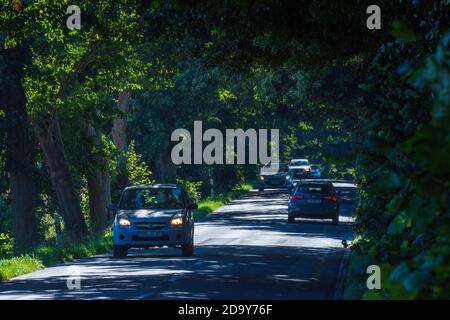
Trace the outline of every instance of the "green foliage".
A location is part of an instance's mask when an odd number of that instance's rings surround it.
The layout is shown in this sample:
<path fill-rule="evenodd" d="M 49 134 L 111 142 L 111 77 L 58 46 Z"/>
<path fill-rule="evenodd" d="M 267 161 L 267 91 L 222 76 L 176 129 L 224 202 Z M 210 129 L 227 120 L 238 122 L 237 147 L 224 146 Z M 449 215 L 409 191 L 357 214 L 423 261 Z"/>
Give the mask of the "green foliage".
<path fill-rule="evenodd" d="M 184 180 L 179 178 L 176 180 L 177 184 L 181 185 L 187 193 L 191 200 L 196 203 L 200 201 L 201 195 L 200 188 L 203 184 L 203 182 L 201 181 L 196 181 Z"/>
<path fill-rule="evenodd" d="M 387 40 L 380 48 L 373 61 L 370 75 L 367 80 L 367 91 L 374 96 L 363 114 L 366 118 L 363 135 L 365 139 L 359 157 L 358 177 L 360 184 L 360 200 L 357 212 L 357 230 L 359 241 L 354 245 L 353 265 L 380 264 L 382 273 L 382 290 L 378 292 L 365 292 L 360 289 L 360 295 L 368 299 L 421 299 L 425 298 L 444 299 L 450 295 L 448 280 L 450 273 L 450 201 L 450 172 L 448 161 L 450 150 L 450 100 L 449 96 L 450 78 L 450 33 L 448 29 L 448 1 L 416 3 L 403 12 L 403 16 L 398 16 L 393 26 L 393 34 L 398 38 L 394 41 Z M 354 271 L 350 286 L 365 282 L 365 267 Z M 398 21 L 408 21 L 409 26 Z"/>
<path fill-rule="evenodd" d="M 292 4 L 276 1 L 207 1 L 202 4 L 155 1 L 149 6 L 126 0 L 79 1 L 83 14 L 83 30 L 68 30 L 64 23 L 68 1 L 24 1 L 24 12 L 13 12 L 9 1 L 0 1 L 0 30 L 5 39 L 5 48 L 26 46 L 30 49 L 23 82 L 28 101 L 27 108 L 34 125 L 54 114 L 60 117 L 68 163 L 86 213 L 88 204 L 85 177 L 98 167 L 116 174 L 119 156 L 109 136 L 112 118 L 124 117 L 129 120 L 131 143 L 125 154 L 129 181 L 134 184 L 154 183 L 150 169 L 164 165 L 171 153 L 170 133 L 177 128 L 191 129 L 194 120 L 202 120 L 205 128 L 280 128 L 281 158 L 304 157 L 321 166 L 326 178 L 358 179 L 360 187 L 357 227 L 358 240 L 355 244 L 351 268 L 358 284 L 365 283 L 365 268 L 369 263 L 382 265 L 384 291 L 365 293 L 362 285 L 357 285 L 353 295 L 368 298 L 444 298 L 449 296 L 448 278 L 450 261 L 449 190 L 449 64 L 448 1 L 415 1 L 407 5 L 402 1 L 382 1 L 383 19 L 393 29 L 369 33 L 361 25 L 361 15 L 369 1 L 337 4 L 329 1 L 302 1 Z M 217 196 L 200 201 L 196 217 L 212 212 L 238 194 L 250 190 L 242 181 L 256 176 L 256 167 L 198 165 L 175 168 L 178 180 L 196 201 L 209 192 L 208 180 L 214 178 Z M 48 243 L 33 250 L 33 256 L 0 261 L 6 278 L 46 265 L 97 253 L 110 249 L 111 239 L 107 236 L 58 248 Z M 41 173 L 48 169 L 39 164 L 41 187 L 37 210 L 41 239 L 50 241 L 55 236 L 51 214 L 55 207 L 54 193 Z M 6 235 L 0 242 L 0 254 L 9 254 L 10 209 L 0 196 L 0 231 Z M 125 89 L 134 90 L 130 114 L 124 114 L 115 108 L 117 93 Z M 5 169 L 4 134 L 0 131 L 0 193 L 8 191 Z M 0 109 L 0 124 L 5 116 Z"/>
<path fill-rule="evenodd" d="M 10 235 L 4 233 L 0 233 L 0 257 L 6 257 L 10 256 L 13 252 L 13 241 L 10 236 Z"/>
<path fill-rule="evenodd" d="M 140 47 L 142 36 L 142 30 L 137 23 L 141 20 L 139 3 L 127 1 L 93 1 L 82 0 L 77 3 L 82 13 L 82 30 L 69 30 L 66 26 L 68 1 L 13 1 L 21 5 L 21 11 L 12 5 L 12 1 L 2 0 L 0 4 L 0 32 L 1 36 L 0 63 L 6 50 L 13 50 L 20 53 L 15 55 L 24 65 L 23 85 L 27 99 L 26 107 L 30 121 L 36 131 L 47 130 L 50 134 L 57 123 L 63 134 L 62 148 L 61 153 L 56 160 L 67 165 L 70 170 L 71 178 L 65 189 L 69 193 L 76 193 L 81 190 L 80 198 L 87 204 L 86 192 L 83 188 L 84 177 L 90 175 L 96 169 L 107 170 L 109 163 L 107 146 L 103 143 L 103 130 L 109 133 L 110 120 L 118 115 L 113 99 L 119 91 L 126 89 L 136 90 L 142 87 L 142 79 L 147 69 L 138 57 L 136 48 Z M 72 197 L 72 203 L 68 204 L 61 203 L 61 190 L 50 191 L 46 189 L 44 197 L 52 197 L 59 196 L 60 208 L 74 207 L 78 209 L 77 197 Z M 80 221 L 80 237 L 84 236 L 84 221 L 81 216 L 72 221 Z M 1 74 L 0 81 L 9 79 Z M 47 214 L 56 208 L 46 208 Z M 76 210 L 76 214 L 81 214 L 81 210 Z M 52 124 L 49 129 L 49 120 Z M 66 220 L 68 215 L 63 214 Z"/>
<path fill-rule="evenodd" d="M 402 41 L 407 42 L 412 42 L 416 40 L 416 35 L 414 31 L 408 25 L 401 21 L 397 20 L 395 20 L 392 25 L 392 35 L 396 38 Z"/>
<path fill-rule="evenodd" d="M 152 178 L 152 173 L 149 169 L 146 163 L 142 160 L 142 156 L 135 151 L 135 144 L 133 140 L 129 146 L 128 150 L 126 151 L 125 156 L 127 160 L 127 171 L 129 175 L 129 180 L 131 184 L 152 184 L 155 182 Z"/>
<path fill-rule="evenodd" d="M 250 184 L 244 183 L 240 183 L 233 186 L 232 190 L 234 194 L 236 194 L 248 192 L 253 189 L 253 186 Z"/>
<path fill-rule="evenodd" d="M 51 212 L 48 211 L 48 208 L 42 207 L 44 206 L 39 206 L 37 209 L 39 238 L 43 241 L 54 240 L 56 237 L 55 223 Z"/>
<path fill-rule="evenodd" d="M 6 257 L 10 256 L 13 252 L 13 239 L 11 235 L 12 233 L 12 216 L 10 206 L 5 203 L 3 196 L 0 195 L 0 257 Z"/>
<path fill-rule="evenodd" d="M 0 232 L 6 232 L 11 230 L 12 224 L 11 208 L 10 207 L 5 201 L 3 195 L 0 195 Z"/>

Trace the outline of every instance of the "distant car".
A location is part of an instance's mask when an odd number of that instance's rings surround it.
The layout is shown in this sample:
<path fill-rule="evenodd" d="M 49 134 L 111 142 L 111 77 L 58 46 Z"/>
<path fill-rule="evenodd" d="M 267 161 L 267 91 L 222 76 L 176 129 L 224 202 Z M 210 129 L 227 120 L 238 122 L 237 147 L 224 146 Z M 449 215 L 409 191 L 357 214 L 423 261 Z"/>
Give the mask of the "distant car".
<path fill-rule="evenodd" d="M 320 179 L 321 177 L 321 171 L 319 167 L 320 166 L 314 165 L 310 165 L 311 169 L 311 176 L 312 178 L 316 178 Z"/>
<path fill-rule="evenodd" d="M 308 160 L 306 159 L 294 159 L 290 161 L 289 168 L 290 173 L 292 176 L 293 180 L 297 180 L 310 178 L 311 176 L 311 167 Z"/>
<path fill-rule="evenodd" d="M 278 170 L 274 171 L 271 167 L 270 164 L 266 164 L 265 166 L 261 168 L 259 178 L 259 191 L 263 191 L 267 188 L 283 188 L 290 189 L 292 185 L 292 181 L 289 175 L 289 171 L 288 166 L 284 163 L 278 163 Z"/>
<path fill-rule="evenodd" d="M 197 208 L 197 204 L 193 203 L 189 198 L 184 189 L 177 185 L 145 185 L 126 187 L 122 194 L 117 209 L 112 204 L 109 208 L 117 212 L 113 224 L 113 255 L 117 258 L 124 257 L 128 254 L 128 249 L 134 247 L 138 248 L 161 247 L 165 246 L 181 248 L 183 256 L 189 256 L 193 254 L 194 250 L 194 221 L 192 211 Z"/>
<path fill-rule="evenodd" d="M 297 185 L 291 195 L 288 205 L 288 222 L 291 223 L 295 221 L 295 218 L 328 219 L 332 219 L 333 223 L 338 225 L 339 221 L 339 202 L 337 194 L 331 182 L 326 181 L 302 180 L 302 182 Z"/>
<path fill-rule="evenodd" d="M 308 159 L 292 159 L 289 164 L 289 167 L 304 166 L 309 166 L 310 164 Z"/>

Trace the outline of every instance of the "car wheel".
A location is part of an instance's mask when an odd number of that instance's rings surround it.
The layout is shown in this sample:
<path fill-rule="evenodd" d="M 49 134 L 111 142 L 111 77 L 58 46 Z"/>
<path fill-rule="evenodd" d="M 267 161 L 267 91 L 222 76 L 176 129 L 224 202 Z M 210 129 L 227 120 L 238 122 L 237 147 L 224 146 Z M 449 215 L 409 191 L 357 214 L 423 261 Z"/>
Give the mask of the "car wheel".
<path fill-rule="evenodd" d="M 192 256 L 194 253 L 194 245 L 193 234 L 193 230 L 191 233 L 190 240 L 186 243 L 182 245 L 182 256 Z"/>
<path fill-rule="evenodd" d="M 295 218 L 293 216 L 289 215 L 288 216 L 288 223 L 295 223 Z"/>
<path fill-rule="evenodd" d="M 127 246 L 115 245 L 113 247 L 113 257 L 116 258 L 122 258 L 127 256 L 128 250 Z"/>
<path fill-rule="evenodd" d="M 333 219 L 333 223 L 334 225 L 338 225 L 339 223 L 339 214 L 335 214 L 332 219 Z"/>

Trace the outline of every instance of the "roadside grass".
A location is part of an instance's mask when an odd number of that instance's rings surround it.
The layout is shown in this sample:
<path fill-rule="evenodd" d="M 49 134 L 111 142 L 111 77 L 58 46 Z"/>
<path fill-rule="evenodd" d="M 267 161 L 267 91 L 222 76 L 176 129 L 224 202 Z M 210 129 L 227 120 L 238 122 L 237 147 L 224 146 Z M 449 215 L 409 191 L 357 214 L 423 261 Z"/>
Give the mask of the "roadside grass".
<path fill-rule="evenodd" d="M 0 259 L 0 282 L 8 280 L 14 277 L 33 272 L 56 264 L 107 252 L 112 249 L 112 232 L 109 230 L 101 235 L 95 235 L 80 243 L 72 244 L 66 244 L 62 246 L 58 246 L 50 243 L 40 245 L 28 252 L 24 252 L 21 256 Z"/>
<path fill-rule="evenodd" d="M 8 259 L 0 259 L 0 282 L 10 279 L 14 277 L 29 273 L 36 271 L 45 267 L 39 259 L 26 255 L 23 256 L 10 258 Z"/>
<path fill-rule="evenodd" d="M 57 264 L 108 252 L 112 249 L 112 232 L 109 230 L 100 235 L 94 235 L 82 242 L 78 243 L 71 243 L 60 246 L 55 245 L 54 241 L 42 244 L 27 252 L 24 252 L 19 256 L 0 258 L 0 283 L 15 277 L 42 269 Z M 203 217 L 219 208 L 230 201 L 234 198 L 251 190 L 253 185 L 245 184 L 239 184 L 234 187 L 232 191 L 214 196 L 199 202 L 199 208 L 194 211 L 194 218 L 197 219 Z"/>
<path fill-rule="evenodd" d="M 112 249 L 112 233 L 110 229 L 103 234 L 91 236 L 90 238 L 80 243 L 73 244 L 69 244 L 59 247 L 52 244 L 40 245 L 30 253 L 32 256 L 38 258 L 46 266 L 50 266 L 55 264 L 73 260 L 107 252 Z"/>
<path fill-rule="evenodd" d="M 198 209 L 194 211 L 194 219 L 198 219 L 203 217 L 213 212 L 233 199 L 251 190 L 253 186 L 249 184 L 242 183 L 235 186 L 231 192 L 224 193 L 216 195 L 213 197 L 209 197 L 203 200 L 198 203 Z"/>
<path fill-rule="evenodd" d="M 220 207 L 225 203 L 220 200 L 209 199 L 202 201 L 198 204 L 198 209 L 194 211 L 194 219 L 197 219 L 205 216 L 214 211 Z"/>

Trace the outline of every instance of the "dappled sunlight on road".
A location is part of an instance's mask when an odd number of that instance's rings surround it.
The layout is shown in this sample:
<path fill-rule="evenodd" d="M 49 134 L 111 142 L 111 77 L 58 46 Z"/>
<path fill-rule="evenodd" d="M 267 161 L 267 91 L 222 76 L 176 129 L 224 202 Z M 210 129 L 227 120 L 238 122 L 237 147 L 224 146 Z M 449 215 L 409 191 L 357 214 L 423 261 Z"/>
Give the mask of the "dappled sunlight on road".
<path fill-rule="evenodd" d="M 277 190 L 270 190 L 264 193 L 252 192 L 222 208 L 217 212 L 196 223 L 195 239 L 196 247 L 194 257 L 180 257 L 180 250 L 175 248 L 144 249 L 131 249 L 127 258 L 113 259 L 109 254 L 78 260 L 66 265 L 60 265 L 20 277 L 0 285 L 0 298 L 5 299 L 192 299 L 328 299 L 334 296 L 339 265 L 344 249 L 341 243 L 343 239 L 350 240 L 352 227 L 352 204 L 350 200 L 341 202 L 341 223 L 337 226 L 326 220 L 313 220 L 299 219 L 293 224 L 287 224 L 287 209 L 288 193 Z M 80 268 L 81 290 L 67 290 L 66 282 L 73 268 Z"/>

